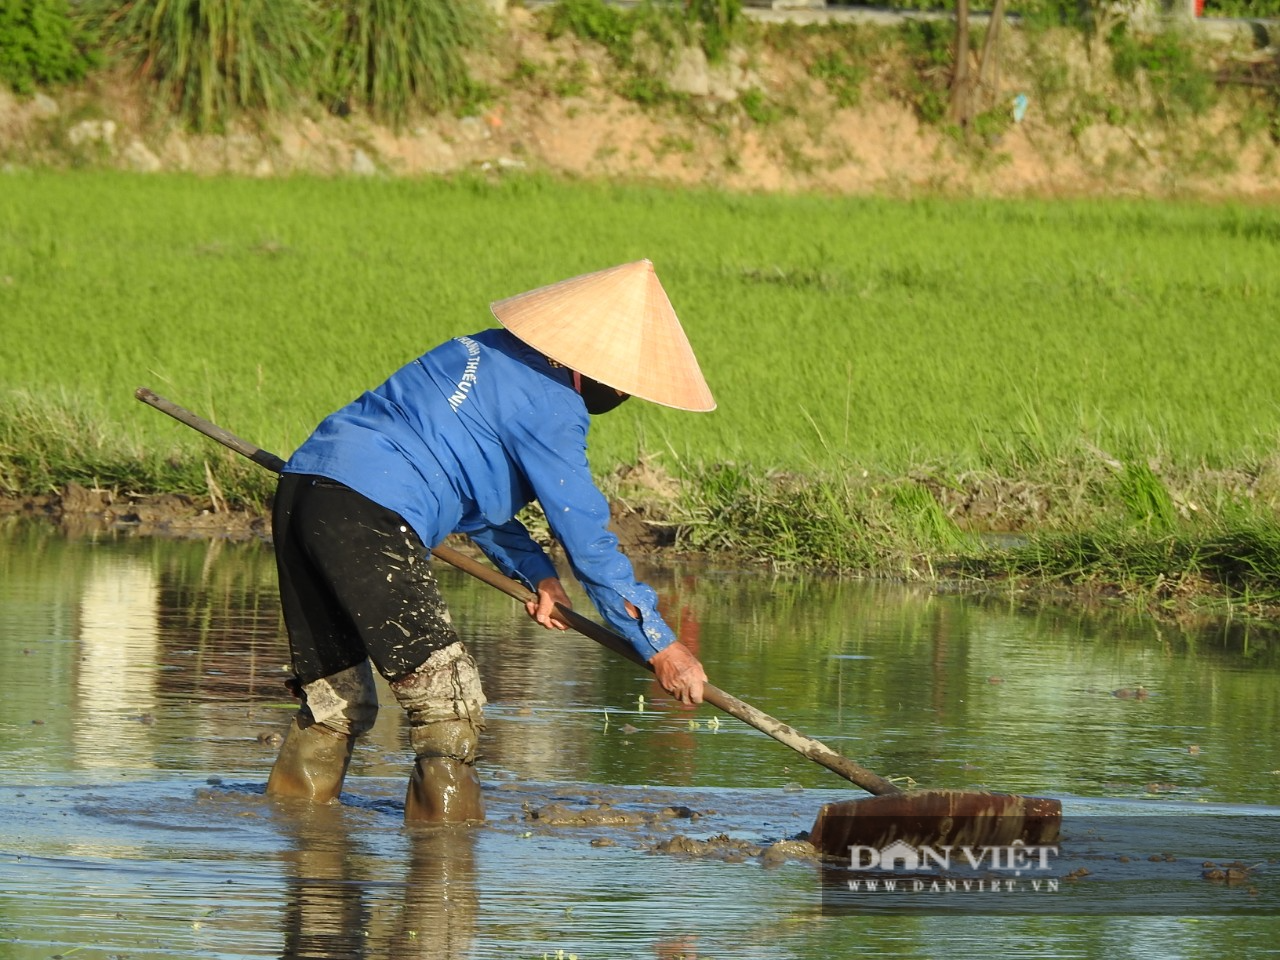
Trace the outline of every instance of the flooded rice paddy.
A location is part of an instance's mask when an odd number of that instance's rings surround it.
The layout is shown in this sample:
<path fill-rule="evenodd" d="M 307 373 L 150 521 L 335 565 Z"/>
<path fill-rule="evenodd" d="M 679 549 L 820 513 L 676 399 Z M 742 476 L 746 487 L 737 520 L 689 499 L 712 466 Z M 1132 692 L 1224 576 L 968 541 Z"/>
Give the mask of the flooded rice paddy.
<path fill-rule="evenodd" d="M 938 911 L 937 901 L 861 907 L 823 902 L 833 874 L 778 843 L 807 831 L 821 803 L 864 794 L 733 719 L 673 708 L 649 678 L 582 638 L 538 630 L 509 599 L 450 570 L 439 573 L 455 617 L 480 663 L 490 701 L 483 767 L 490 822 L 475 829 L 405 828 L 401 819 L 410 752 L 399 712 L 385 686 L 380 720 L 357 749 L 341 804 L 317 809 L 266 800 L 262 788 L 293 705 L 283 689 L 287 656 L 266 545 L 64 536 L 47 526 L 13 523 L 0 533 L 0 958 L 529 958 L 1122 957 L 1280 956 L 1280 646 L 1270 631 L 1238 625 L 1197 632 L 1075 610 L 1020 610 L 1005 602 L 893 585 L 773 578 L 757 571 L 645 570 L 666 599 L 668 615 L 718 684 L 880 773 L 934 787 L 983 788 L 1059 796 L 1079 841 L 1063 847 L 1073 872 L 1054 908 L 1029 916 L 988 906 Z M 1078 819 L 1093 817 L 1116 833 L 1099 843 L 1082 842 Z M 1138 889 L 1148 894 L 1147 907 L 1117 914 L 1113 905 Z M 1230 846 L 1215 846 L 1222 822 L 1236 830 Z M 1158 816 L 1176 826 L 1147 831 Z"/>

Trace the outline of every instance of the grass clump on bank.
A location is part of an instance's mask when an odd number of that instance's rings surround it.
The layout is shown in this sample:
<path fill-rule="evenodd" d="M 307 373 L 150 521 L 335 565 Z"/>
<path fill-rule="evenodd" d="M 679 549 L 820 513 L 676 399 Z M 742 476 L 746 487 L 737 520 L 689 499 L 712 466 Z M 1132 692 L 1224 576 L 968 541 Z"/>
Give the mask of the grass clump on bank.
<path fill-rule="evenodd" d="M 759 473 L 737 464 L 719 464 L 695 470 L 686 478 L 681 497 L 680 527 L 685 543 L 697 550 L 732 553 L 781 567 L 863 573 L 873 571 L 913 578 L 924 575 L 932 557 L 949 555 L 976 547 L 977 540 L 959 528 L 926 487 L 909 478 L 886 478 L 878 484 L 847 476 L 818 476 L 776 472 Z"/>
<path fill-rule="evenodd" d="M 549 36 L 553 38 L 568 33 L 602 45 L 619 65 L 633 65 L 641 55 L 636 45 L 644 41 L 668 49 L 679 43 L 700 46 L 711 63 L 722 60 L 734 42 L 742 39 L 745 25 L 741 0 L 696 0 L 676 5 L 645 1 L 626 9 L 600 0 L 559 0 L 546 9 L 543 21 Z"/>
<path fill-rule="evenodd" d="M 216 500 L 229 499 L 238 505 L 258 509 L 267 504 L 274 488 L 273 476 L 226 450 L 210 445 L 202 450 L 175 446 L 166 448 L 143 445 L 127 430 L 118 430 L 69 391 L 37 396 L 21 391 L 11 391 L 0 409 L 0 493 L 36 495 L 56 493 L 71 484 L 127 494 L 182 493 L 212 494 Z"/>
<path fill-rule="evenodd" d="M 1110 499 L 1094 496 L 1084 514 L 1045 516 L 1039 523 L 1016 508 L 1005 513 L 1006 521 L 1020 519 L 1028 527 L 1022 534 L 990 536 L 1006 524 L 966 518 L 974 510 L 985 518 L 998 511 L 999 490 L 1025 489 L 1025 481 L 986 477 L 985 485 L 963 486 L 963 480 L 950 482 L 949 496 L 940 496 L 937 476 L 868 478 L 761 475 L 730 465 L 694 471 L 685 481 L 677 513 L 683 543 L 696 549 L 729 553 L 776 567 L 914 579 L 1001 582 L 1016 590 L 1079 591 L 1106 598 L 1120 598 L 1156 613 L 1182 615 L 1191 612 L 1269 618 L 1280 614 L 1280 524 L 1276 497 L 1224 493 L 1217 508 L 1179 514 L 1172 495 L 1145 465 L 1133 471 L 1148 489 L 1138 500 L 1131 499 L 1133 478 L 1122 476 Z M 1046 501 L 1068 491 L 1060 485 L 1039 491 Z M 1157 501 L 1150 499 L 1154 488 L 1164 491 Z M 1092 481 L 1078 476 L 1076 487 Z"/>
<path fill-rule="evenodd" d="M 1234 519 L 1220 517 L 1206 523 L 1183 526 L 1162 535 L 1143 529 L 1123 528 L 1036 534 L 1023 546 L 961 559 L 955 567 L 964 574 L 988 580 L 1004 579 L 1014 583 L 1087 588 L 1099 593 L 1118 596 L 1157 612 L 1182 613 L 1190 609 L 1202 612 L 1274 618 L 1280 611 L 1280 525 L 1273 517 L 1250 516 Z"/>

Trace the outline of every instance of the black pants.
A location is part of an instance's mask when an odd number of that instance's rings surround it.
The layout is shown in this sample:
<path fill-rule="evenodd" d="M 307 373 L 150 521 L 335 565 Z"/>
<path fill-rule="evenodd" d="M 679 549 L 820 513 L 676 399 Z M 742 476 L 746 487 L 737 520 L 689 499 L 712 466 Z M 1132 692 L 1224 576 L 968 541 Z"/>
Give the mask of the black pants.
<path fill-rule="evenodd" d="M 281 599 L 295 674 L 304 685 L 358 664 L 368 656 L 382 675 L 392 682 L 414 672 L 435 651 L 458 641 L 429 565 L 429 550 L 400 514 L 382 507 L 341 484 L 318 476 L 284 473 L 278 483 L 272 518 Z"/>

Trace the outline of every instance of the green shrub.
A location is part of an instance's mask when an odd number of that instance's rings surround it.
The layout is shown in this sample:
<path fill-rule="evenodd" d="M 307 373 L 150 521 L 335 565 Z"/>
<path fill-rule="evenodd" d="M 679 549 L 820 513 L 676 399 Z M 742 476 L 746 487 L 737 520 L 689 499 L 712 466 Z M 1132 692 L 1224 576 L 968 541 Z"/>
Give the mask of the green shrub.
<path fill-rule="evenodd" d="M 697 39 L 710 61 L 715 62 L 722 59 L 736 38 L 742 13 L 741 0 L 686 0 L 684 7 L 686 23 L 698 31 Z"/>
<path fill-rule="evenodd" d="M 905 20 L 897 29 L 904 52 L 913 67 L 907 72 L 905 97 L 923 123 L 940 124 L 946 115 L 949 99 L 949 91 L 954 61 L 955 25 L 949 21 L 921 20 Z"/>
<path fill-rule="evenodd" d="M 862 85 L 870 75 L 867 64 L 853 62 L 844 51 L 831 51 L 819 56 L 808 69 L 809 75 L 822 81 L 835 98 L 838 107 L 854 107 L 860 103 Z"/>
<path fill-rule="evenodd" d="M 756 124 L 766 126 L 774 123 L 781 119 L 783 112 L 780 107 L 768 99 L 764 93 L 757 88 L 750 88 L 741 94 L 739 101 L 744 113 Z"/>
<path fill-rule="evenodd" d="M 605 48 L 615 62 L 625 65 L 631 61 L 636 18 L 620 8 L 608 5 L 602 0 L 559 0 L 549 11 L 546 23 L 546 34 L 552 40 L 568 33 L 599 44 Z"/>
<path fill-rule="evenodd" d="M 1195 49 L 1189 39 L 1175 31 L 1163 30 L 1149 36 L 1138 36 L 1121 24 L 1107 39 L 1113 54 L 1113 68 L 1117 78 L 1133 83 L 1140 74 L 1145 74 L 1158 101 L 1158 113 L 1165 118 L 1174 117 L 1187 110 L 1196 115 L 1202 114 L 1211 107 L 1215 96 L 1214 80 L 1211 73 L 1198 62 Z"/>
<path fill-rule="evenodd" d="M 155 84 L 163 104 L 199 129 L 219 128 L 238 112 L 248 109 L 281 110 L 294 98 L 310 91 L 310 75 L 320 46 L 310 0 L 134 0 L 123 4 L 110 0 L 88 0 L 84 20 L 135 63 L 138 73 Z"/>
<path fill-rule="evenodd" d="M 36 86 L 58 84 L 80 79 L 92 64 L 91 58 L 80 47 L 75 27 L 69 15 L 67 0 L 5 0 L 0 6 L 0 83 L 6 84 L 16 92 L 25 94 L 33 92 Z"/>
<path fill-rule="evenodd" d="M 546 23 L 547 36 L 553 39 L 567 33 L 603 45 L 617 65 L 626 67 L 634 62 L 636 36 L 642 32 L 661 46 L 668 48 L 679 43 L 700 46 L 711 62 L 722 59 L 738 35 L 743 21 L 741 0 L 691 0 L 678 4 L 643 2 L 631 9 L 620 8 L 599 0 L 560 0 L 548 11 Z"/>
<path fill-rule="evenodd" d="M 1006 134 L 1013 124 L 1012 109 L 1006 104 L 1002 103 L 991 109 L 980 111 L 972 118 L 971 127 L 974 135 L 979 141 L 990 144 L 998 142 L 1001 137 Z"/>
<path fill-rule="evenodd" d="M 435 113 L 483 98 L 484 90 L 471 79 L 464 56 L 466 50 L 480 44 L 490 34 L 487 14 L 475 0 L 411 2 L 404 0 L 331 0 L 327 7 L 330 23 L 325 94 L 339 105 L 352 98 L 364 102 L 373 115 L 399 123 L 417 106 Z"/>

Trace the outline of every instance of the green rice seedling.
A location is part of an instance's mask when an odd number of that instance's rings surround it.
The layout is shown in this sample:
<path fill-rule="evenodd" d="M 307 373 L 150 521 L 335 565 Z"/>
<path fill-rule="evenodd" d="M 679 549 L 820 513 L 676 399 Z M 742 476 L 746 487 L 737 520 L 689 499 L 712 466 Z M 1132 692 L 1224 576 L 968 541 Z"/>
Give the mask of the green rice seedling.
<path fill-rule="evenodd" d="M 1167 468 L 1244 466 L 1272 451 L 1280 424 L 1269 372 L 1280 364 L 1280 343 L 1267 326 L 1280 307 L 1280 278 L 1271 267 L 1280 233 L 1275 211 L 1173 205 L 752 197 L 523 178 L 506 181 L 249 181 L 105 175 L 20 175 L 0 197 L 0 298 L 9 346 L 0 358 L 0 384 L 9 389 L 71 388 L 103 417 L 159 442 L 192 448 L 158 421 L 140 422 L 131 390 L 144 382 L 284 455 L 319 419 L 440 339 L 493 324 L 486 303 L 559 278 L 646 255 L 654 260 L 720 404 L 709 416 L 690 416 L 637 403 L 625 405 L 592 428 L 591 459 L 598 472 L 654 452 L 670 454 L 672 467 L 733 461 L 767 471 L 840 471 L 902 476 L 924 462 L 1021 478 L 1097 474 L 1097 449 L 1124 461 L 1160 456 Z M 1185 251 L 1196 246 L 1211 251 L 1189 263 Z"/>
<path fill-rule="evenodd" d="M 106 0 L 87 0 L 80 16 L 107 44 L 116 46 L 143 77 L 154 83 L 163 104 L 200 130 L 219 128 L 243 110 L 281 111 L 310 89 L 310 72 L 320 45 L 309 0 L 135 0 L 122 4 Z"/>
<path fill-rule="evenodd" d="M 365 104 L 374 116 L 400 123 L 415 109 L 437 112 L 472 102 L 484 92 L 470 76 L 465 57 L 468 50 L 481 44 L 492 32 L 488 16 L 478 0 L 452 0 L 448 2 L 405 2 L 401 0 L 326 0 L 326 11 L 329 18 L 326 96 L 340 106 L 350 100 Z"/>
<path fill-rule="evenodd" d="M 903 525 L 902 534 L 907 542 L 946 552 L 952 552 L 969 544 L 970 539 L 945 512 L 938 502 L 926 487 L 916 482 L 906 482 L 891 487 L 888 500 L 892 508 L 892 523 Z"/>
<path fill-rule="evenodd" d="M 1167 533 L 1173 529 L 1177 521 L 1177 512 L 1167 487 L 1146 463 L 1130 461 L 1126 463 L 1118 478 L 1119 495 L 1129 518 L 1154 533 Z"/>

